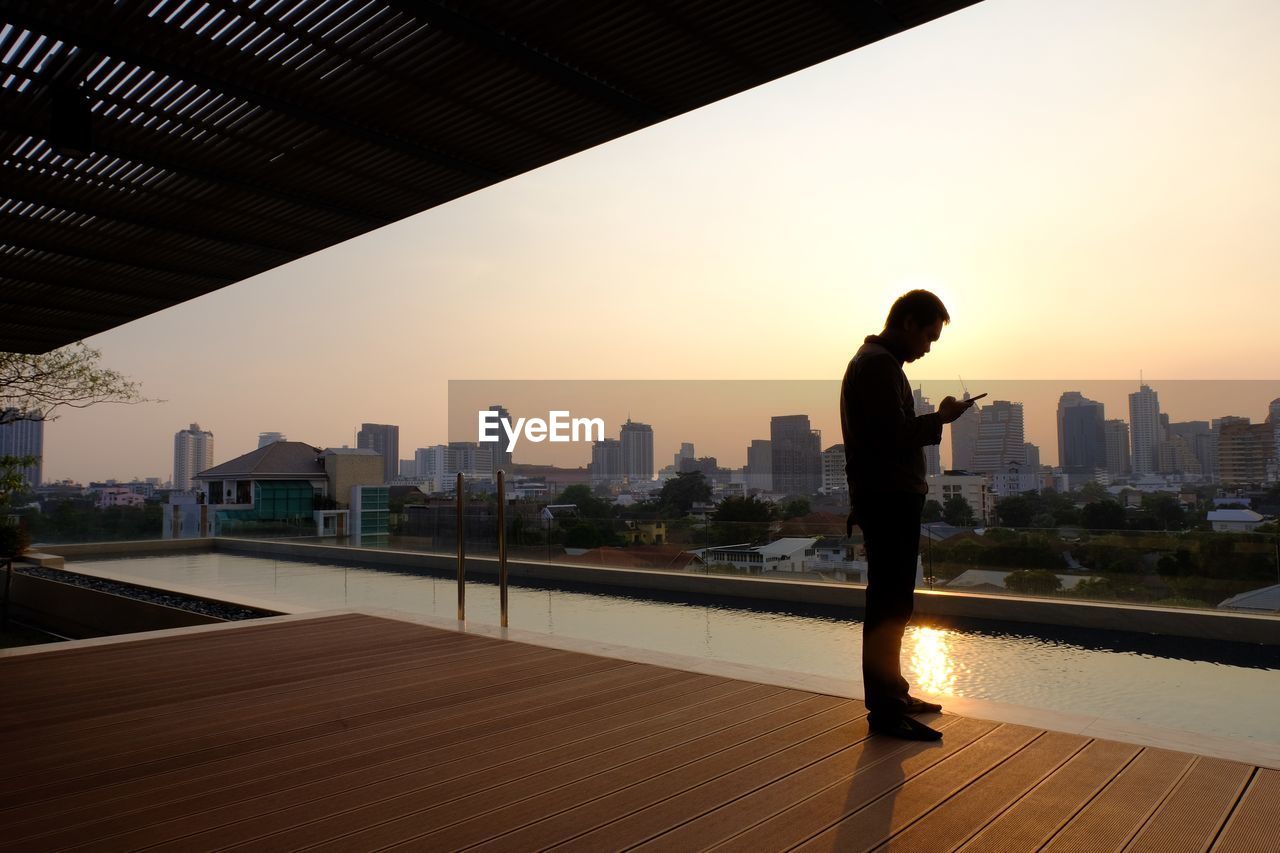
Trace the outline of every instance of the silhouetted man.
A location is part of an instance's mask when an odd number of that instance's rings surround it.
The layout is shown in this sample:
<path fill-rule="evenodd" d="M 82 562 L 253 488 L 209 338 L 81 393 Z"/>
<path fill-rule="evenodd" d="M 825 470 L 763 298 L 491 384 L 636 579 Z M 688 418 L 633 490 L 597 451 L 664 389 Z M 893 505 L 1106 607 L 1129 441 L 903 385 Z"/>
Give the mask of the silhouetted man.
<path fill-rule="evenodd" d="M 841 387 L 841 418 L 851 503 L 850 525 L 855 522 L 862 528 L 869 567 L 863 635 L 863 674 L 870 729 L 875 732 L 913 740 L 938 740 L 942 734 L 908 715 L 940 711 L 942 706 L 910 696 L 900 668 L 901 640 L 913 610 L 913 597 L 918 558 L 921 515 L 927 491 L 924 447 L 941 442 L 943 425 L 959 418 L 973 403 L 947 396 L 934 414 L 916 416 L 912 392 L 902 366 L 927 354 L 950 318 L 942 302 L 929 291 L 914 290 L 894 302 L 882 333 L 868 337 L 848 365 Z"/>

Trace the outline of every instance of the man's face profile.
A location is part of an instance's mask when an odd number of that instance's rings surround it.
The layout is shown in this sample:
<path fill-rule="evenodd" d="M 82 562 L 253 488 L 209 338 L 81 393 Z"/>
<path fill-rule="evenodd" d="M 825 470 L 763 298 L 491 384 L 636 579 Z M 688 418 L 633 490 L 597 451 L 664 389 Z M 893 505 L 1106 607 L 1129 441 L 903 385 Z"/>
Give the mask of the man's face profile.
<path fill-rule="evenodd" d="M 920 326 L 912 318 L 908 317 L 903 327 L 903 338 L 906 345 L 906 362 L 912 362 L 930 352 L 931 345 L 939 339 L 942 331 L 943 322 L 940 318 L 930 325 Z"/>

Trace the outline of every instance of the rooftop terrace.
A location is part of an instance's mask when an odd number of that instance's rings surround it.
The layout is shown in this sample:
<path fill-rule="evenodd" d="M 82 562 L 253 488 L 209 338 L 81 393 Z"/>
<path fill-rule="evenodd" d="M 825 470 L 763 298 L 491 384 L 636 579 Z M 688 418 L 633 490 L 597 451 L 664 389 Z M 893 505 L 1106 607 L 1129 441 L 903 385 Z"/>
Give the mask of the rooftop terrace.
<path fill-rule="evenodd" d="M 355 612 L 85 641 L 0 654 L 7 701 L 0 710 L 0 748 L 6 757 L 0 849 L 289 849 L 628 849 L 885 849 L 1256 850 L 1272 843 L 1280 811 L 1280 772 L 1248 764 L 948 714 L 933 722 L 946 732 L 941 744 L 915 744 L 868 736 L 863 703 L 853 699 L 435 628 Z"/>

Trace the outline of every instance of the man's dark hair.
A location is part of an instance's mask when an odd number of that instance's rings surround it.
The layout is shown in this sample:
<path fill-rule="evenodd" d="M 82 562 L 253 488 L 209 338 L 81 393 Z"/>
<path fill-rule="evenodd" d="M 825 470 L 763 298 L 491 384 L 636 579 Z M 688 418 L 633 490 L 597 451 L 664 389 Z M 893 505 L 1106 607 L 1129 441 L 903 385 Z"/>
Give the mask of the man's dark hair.
<path fill-rule="evenodd" d="M 931 326 L 940 319 L 945 324 L 950 322 L 949 313 L 939 298 L 931 292 L 924 290 L 913 290 L 898 298 L 892 306 L 885 324 L 886 329 L 900 328 L 904 326 L 907 318 L 913 319 L 918 327 Z"/>

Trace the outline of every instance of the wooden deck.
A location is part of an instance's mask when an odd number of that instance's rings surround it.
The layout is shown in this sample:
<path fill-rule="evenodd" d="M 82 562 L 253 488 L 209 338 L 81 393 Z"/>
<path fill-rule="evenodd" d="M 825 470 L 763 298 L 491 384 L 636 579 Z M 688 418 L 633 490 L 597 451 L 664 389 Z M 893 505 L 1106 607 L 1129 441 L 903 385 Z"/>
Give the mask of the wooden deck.
<path fill-rule="evenodd" d="M 1 850 L 413 849 L 722 850 L 1047 850 L 1244 851 L 1275 849 L 1280 835 L 1280 772 L 1175 752 L 946 715 L 934 721 L 946 730 L 942 744 L 912 744 L 868 735 L 863 705 L 857 701 L 457 633 L 362 615 L 338 615 L 0 658 Z"/>

